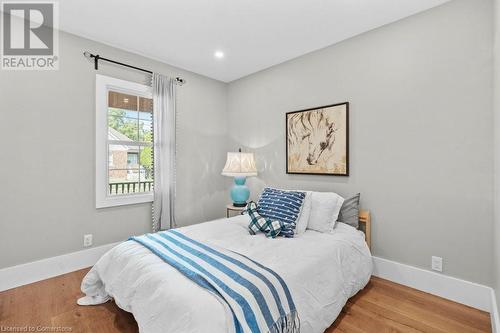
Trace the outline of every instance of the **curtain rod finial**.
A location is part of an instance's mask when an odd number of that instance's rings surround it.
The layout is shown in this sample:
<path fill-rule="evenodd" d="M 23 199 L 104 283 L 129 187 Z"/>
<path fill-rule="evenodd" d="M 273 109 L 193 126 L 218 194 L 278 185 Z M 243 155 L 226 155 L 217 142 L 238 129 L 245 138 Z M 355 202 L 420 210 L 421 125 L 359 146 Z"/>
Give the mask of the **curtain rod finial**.
<path fill-rule="evenodd" d="M 176 77 L 175 80 L 178 84 L 182 86 L 183 85 L 184 85 L 186 81 L 182 78 L 180 77 Z"/>

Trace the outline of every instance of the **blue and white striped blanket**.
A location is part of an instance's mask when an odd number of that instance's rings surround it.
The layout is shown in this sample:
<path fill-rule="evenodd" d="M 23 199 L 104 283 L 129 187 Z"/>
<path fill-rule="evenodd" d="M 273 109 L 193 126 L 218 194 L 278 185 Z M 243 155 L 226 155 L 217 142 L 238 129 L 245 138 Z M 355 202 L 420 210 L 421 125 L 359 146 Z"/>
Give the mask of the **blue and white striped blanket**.
<path fill-rule="evenodd" d="M 232 313 L 232 318 L 235 332 L 250 332 L 255 333 L 263 332 L 281 333 L 300 332 L 300 323 L 293 299 L 285 282 L 277 273 L 245 256 L 232 251 L 199 242 L 186 236 L 180 232 L 175 230 L 166 231 L 130 238 L 147 248 L 186 277 L 225 301 Z"/>

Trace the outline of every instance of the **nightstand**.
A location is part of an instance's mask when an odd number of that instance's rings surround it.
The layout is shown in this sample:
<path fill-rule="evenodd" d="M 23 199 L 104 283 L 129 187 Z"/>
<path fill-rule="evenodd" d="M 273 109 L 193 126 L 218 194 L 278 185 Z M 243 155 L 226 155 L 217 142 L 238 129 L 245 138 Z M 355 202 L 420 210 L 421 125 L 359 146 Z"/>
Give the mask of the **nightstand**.
<path fill-rule="evenodd" d="M 229 218 L 230 216 L 230 212 L 238 212 L 238 214 L 242 212 L 245 208 L 246 207 L 238 207 L 231 205 L 233 204 L 228 204 L 226 207 L 226 217 Z"/>

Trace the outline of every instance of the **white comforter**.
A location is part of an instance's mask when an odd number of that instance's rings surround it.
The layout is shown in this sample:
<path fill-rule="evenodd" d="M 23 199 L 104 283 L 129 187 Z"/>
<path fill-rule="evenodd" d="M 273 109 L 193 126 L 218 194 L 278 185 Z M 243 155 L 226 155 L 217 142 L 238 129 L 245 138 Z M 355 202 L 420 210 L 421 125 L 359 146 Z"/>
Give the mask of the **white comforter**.
<path fill-rule="evenodd" d="M 262 234 L 252 236 L 247 232 L 248 216 L 238 216 L 230 219 L 222 219 L 177 229 L 190 237 L 226 248 L 248 256 L 278 273 L 288 285 L 297 308 L 301 323 L 301 332 L 321 333 L 332 324 L 349 298 L 355 294 L 367 284 L 372 272 L 372 260 L 362 232 L 342 223 L 338 223 L 331 235 L 308 230 L 303 234 L 291 239 L 282 238 L 268 239 Z M 120 308 L 133 313 L 141 333 L 196 332 L 228 332 L 229 321 L 223 304 L 213 295 L 184 276 L 141 245 L 133 241 L 127 241 L 117 246 L 104 255 L 89 272 L 82 282 L 82 291 L 90 296 L 99 295 L 113 297 Z"/>

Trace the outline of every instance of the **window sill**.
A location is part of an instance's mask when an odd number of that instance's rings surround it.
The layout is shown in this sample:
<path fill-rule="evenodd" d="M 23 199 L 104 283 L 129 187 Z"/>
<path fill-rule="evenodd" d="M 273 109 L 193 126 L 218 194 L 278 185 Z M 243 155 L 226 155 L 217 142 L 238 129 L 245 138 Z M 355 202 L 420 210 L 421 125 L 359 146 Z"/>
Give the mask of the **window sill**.
<path fill-rule="evenodd" d="M 144 203 L 153 202 L 154 198 L 154 193 L 145 193 L 143 194 L 127 195 L 105 196 L 100 198 L 96 198 L 96 208 L 104 208 L 111 207 L 128 205 Z"/>

